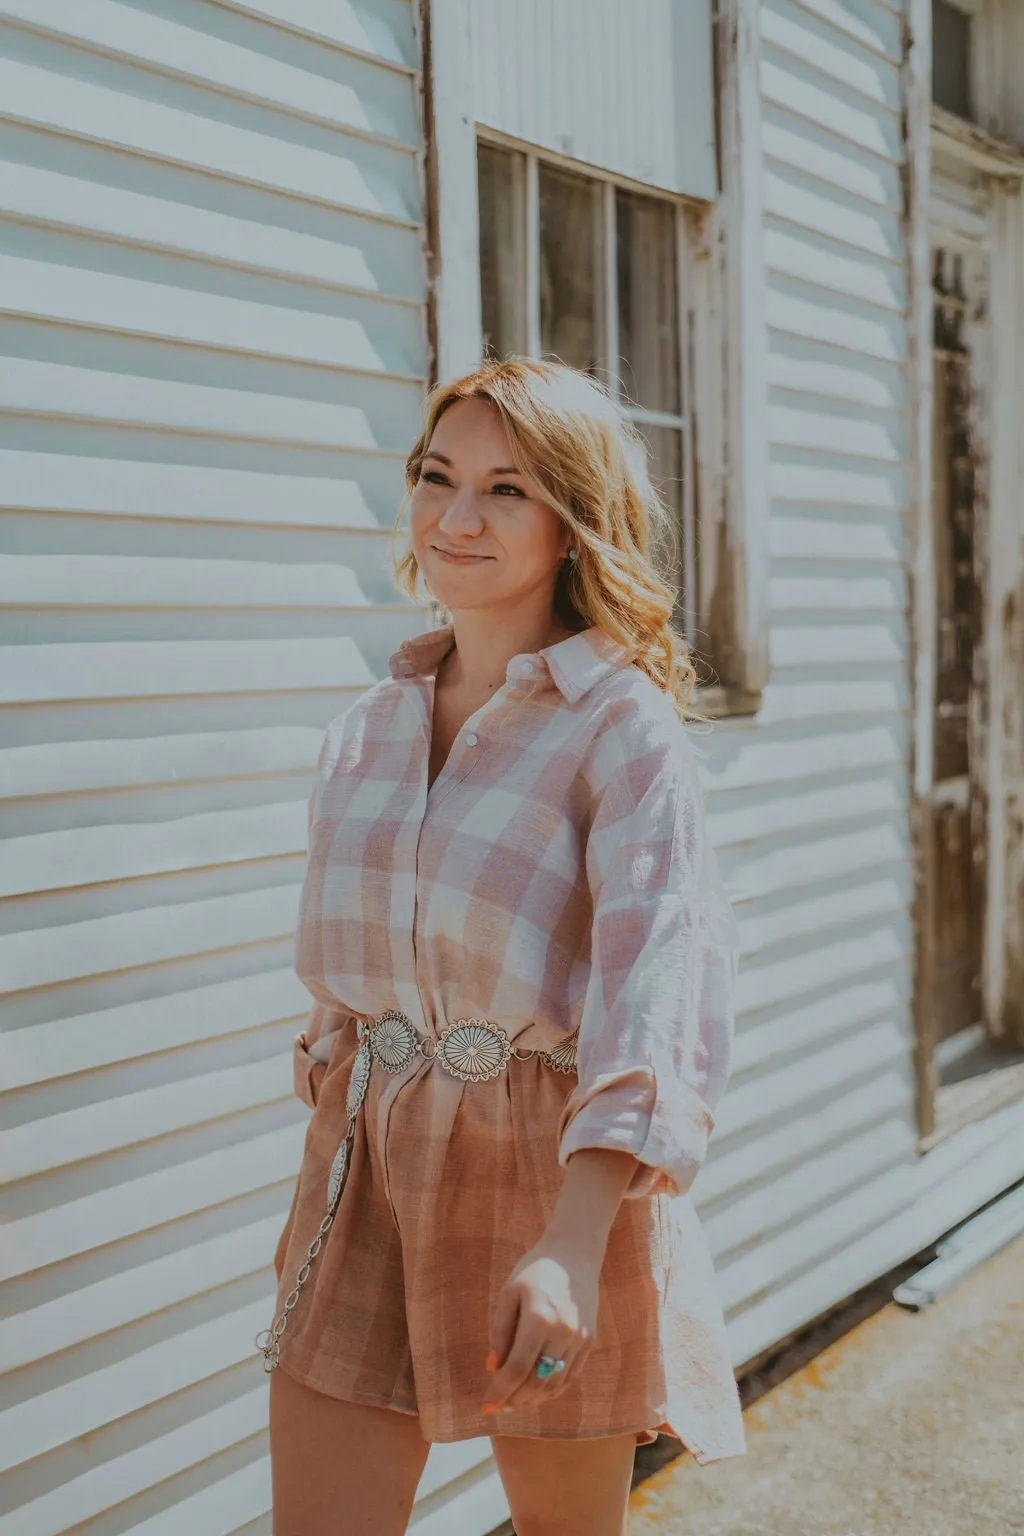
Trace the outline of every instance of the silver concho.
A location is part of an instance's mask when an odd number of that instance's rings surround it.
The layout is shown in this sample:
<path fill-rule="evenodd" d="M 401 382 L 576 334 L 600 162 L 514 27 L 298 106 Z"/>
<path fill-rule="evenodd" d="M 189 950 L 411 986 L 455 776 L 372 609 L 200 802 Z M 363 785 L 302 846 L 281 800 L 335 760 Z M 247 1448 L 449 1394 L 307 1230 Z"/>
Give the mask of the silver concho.
<path fill-rule="evenodd" d="M 577 1051 L 578 1029 L 554 1047 L 551 1051 L 542 1053 L 542 1058 L 547 1065 L 557 1071 L 564 1073 L 571 1073 L 577 1071 Z"/>
<path fill-rule="evenodd" d="M 339 1147 L 334 1159 L 329 1176 L 327 1198 L 327 1207 L 329 1212 L 333 1212 L 340 1198 L 348 1166 L 349 1144 L 347 1137 Z"/>
<path fill-rule="evenodd" d="M 389 1010 L 378 1017 L 370 1033 L 370 1046 L 374 1059 L 383 1070 L 393 1074 L 401 1073 L 409 1066 L 416 1052 L 417 1038 L 415 1028 L 405 1015 L 395 1010 Z"/>
<path fill-rule="evenodd" d="M 442 1031 L 437 1040 L 436 1058 L 451 1075 L 465 1082 L 483 1081 L 500 1075 L 512 1055 L 512 1047 L 504 1031 L 484 1020 L 470 1019 L 457 1021 Z"/>
<path fill-rule="evenodd" d="M 371 1067 L 371 1057 L 369 1045 L 364 1042 L 358 1048 L 353 1064 L 348 1086 L 346 1102 L 346 1113 L 350 1119 L 354 1119 L 362 1105 L 368 1085 Z"/>

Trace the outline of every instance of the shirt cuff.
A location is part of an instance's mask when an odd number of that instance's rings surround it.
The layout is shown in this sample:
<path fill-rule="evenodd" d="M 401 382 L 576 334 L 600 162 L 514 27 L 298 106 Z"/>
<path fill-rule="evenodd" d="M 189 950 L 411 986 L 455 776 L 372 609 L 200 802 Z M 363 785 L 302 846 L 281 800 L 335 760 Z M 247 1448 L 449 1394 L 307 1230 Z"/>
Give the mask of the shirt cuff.
<path fill-rule="evenodd" d="M 318 1061 L 309 1054 L 310 1039 L 304 1031 L 295 1038 L 293 1049 L 293 1062 L 294 1092 L 309 1109 L 315 1109 L 322 1078 L 326 1070 L 326 1064 Z"/>
<path fill-rule="evenodd" d="M 559 1126 L 559 1164 L 564 1168 L 572 1153 L 589 1148 L 604 1148 L 632 1152 L 639 1164 L 623 1198 L 639 1198 L 656 1194 L 681 1195 L 688 1192 L 704 1160 L 714 1123 L 712 1114 L 697 1093 L 682 1083 L 660 1084 L 654 1067 L 645 1066 L 604 1074 L 574 1089 L 564 1104 Z"/>

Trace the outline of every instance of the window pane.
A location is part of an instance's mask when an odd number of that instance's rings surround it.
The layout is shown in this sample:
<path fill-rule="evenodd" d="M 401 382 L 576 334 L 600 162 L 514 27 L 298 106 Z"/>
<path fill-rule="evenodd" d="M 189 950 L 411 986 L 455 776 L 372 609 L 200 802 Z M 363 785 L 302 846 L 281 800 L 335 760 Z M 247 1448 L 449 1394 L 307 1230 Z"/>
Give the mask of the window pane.
<path fill-rule="evenodd" d="M 645 408 L 678 414 L 681 410 L 675 226 L 675 206 L 664 201 L 620 191 L 616 195 L 617 260 L 620 370 L 623 395 Z"/>
<path fill-rule="evenodd" d="M 972 118 L 970 82 L 971 64 L 971 18 L 946 0 L 932 0 L 933 51 L 932 74 L 932 98 L 937 105 L 963 118 Z"/>
<path fill-rule="evenodd" d="M 573 366 L 595 372 L 601 363 L 601 299 L 602 245 L 601 184 L 543 166 L 539 167 L 540 238 L 539 269 L 541 351 L 552 354 Z"/>
<path fill-rule="evenodd" d="M 480 237 L 480 269 L 484 350 L 501 357 L 526 353 L 525 314 L 526 295 L 524 161 L 521 155 L 479 144 L 478 149 L 478 186 Z"/>
<path fill-rule="evenodd" d="M 684 530 L 684 505 L 682 475 L 683 452 L 681 431 L 675 429 L 641 426 L 640 430 L 649 448 L 649 471 L 653 482 L 670 514 L 671 520 L 670 535 L 665 545 L 656 545 L 655 552 L 659 566 L 669 580 L 675 583 L 682 603 L 685 541 Z"/>

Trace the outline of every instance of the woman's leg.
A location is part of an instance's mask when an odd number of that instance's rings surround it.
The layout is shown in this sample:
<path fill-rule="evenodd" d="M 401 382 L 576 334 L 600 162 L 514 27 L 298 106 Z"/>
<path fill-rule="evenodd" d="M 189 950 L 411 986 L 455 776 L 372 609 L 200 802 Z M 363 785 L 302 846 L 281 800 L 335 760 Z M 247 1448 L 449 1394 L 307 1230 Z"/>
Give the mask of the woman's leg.
<path fill-rule="evenodd" d="M 628 1502 L 636 1442 L 635 1433 L 625 1435 L 582 1440 L 538 1439 L 508 1436 L 491 1436 L 494 1455 L 508 1501 L 517 1536 L 625 1536 Z"/>
<path fill-rule="evenodd" d="M 420 1433 L 419 1418 L 388 1409 L 343 1402 L 315 1391 L 295 1381 L 282 1370 L 274 1371 L 270 1384 L 270 1440 L 273 1493 L 273 1536 L 403 1536 L 429 1448 Z"/>

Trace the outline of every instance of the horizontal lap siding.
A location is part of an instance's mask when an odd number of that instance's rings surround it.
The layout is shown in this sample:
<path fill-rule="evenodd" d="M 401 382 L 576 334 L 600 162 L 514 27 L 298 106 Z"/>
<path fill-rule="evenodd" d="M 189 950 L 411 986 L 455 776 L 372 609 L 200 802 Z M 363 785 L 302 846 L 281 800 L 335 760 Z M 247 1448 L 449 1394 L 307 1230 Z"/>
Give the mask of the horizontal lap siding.
<path fill-rule="evenodd" d="M 712 827 L 738 908 L 744 944 L 734 1078 L 718 1119 L 713 1154 L 695 1190 L 718 1267 L 737 1365 L 753 1357 L 864 1282 L 851 1255 L 905 1206 L 914 1148 L 911 998 L 911 859 L 908 803 L 910 746 L 907 559 L 907 287 L 902 217 L 901 16 L 881 0 L 766 0 L 760 9 L 768 466 L 771 679 L 758 718 L 719 727 L 706 750 Z"/>
<path fill-rule="evenodd" d="M 265 1383 L 252 1341 L 271 1313 L 271 1256 L 301 1152 L 304 1114 L 291 1095 L 289 1043 L 309 1001 L 289 966 L 310 772 L 325 722 L 383 670 L 387 654 L 422 618 L 398 601 L 388 578 L 388 538 L 426 376 L 417 41 L 405 0 L 139 4 L 107 0 L 0 0 L 0 973 L 0 1165 L 3 1169 L 0 1473 L 1 1536 L 53 1536 L 72 1529 L 149 1533 L 269 1531 Z M 432 1488 L 464 1470 L 465 1457 L 431 1467 Z"/>

